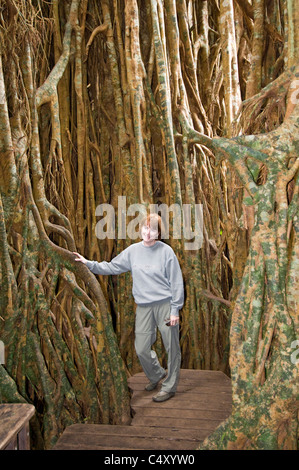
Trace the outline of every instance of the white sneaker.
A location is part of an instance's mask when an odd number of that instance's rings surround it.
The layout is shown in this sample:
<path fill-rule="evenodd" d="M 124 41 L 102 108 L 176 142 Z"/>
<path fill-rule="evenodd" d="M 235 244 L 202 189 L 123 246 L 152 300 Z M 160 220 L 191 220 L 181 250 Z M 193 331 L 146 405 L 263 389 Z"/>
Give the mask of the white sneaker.
<path fill-rule="evenodd" d="M 158 402 L 162 402 L 167 400 L 174 396 L 176 394 L 173 392 L 167 392 L 161 391 L 156 395 L 152 397 L 153 401 Z"/>

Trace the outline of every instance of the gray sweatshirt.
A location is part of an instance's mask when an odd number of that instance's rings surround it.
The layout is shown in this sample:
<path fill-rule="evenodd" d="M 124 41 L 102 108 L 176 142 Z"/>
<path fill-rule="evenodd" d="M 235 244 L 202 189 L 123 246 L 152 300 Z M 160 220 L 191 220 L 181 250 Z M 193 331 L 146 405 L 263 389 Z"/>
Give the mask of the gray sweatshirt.
<path fill-rule="evenodd" d="M 171 308 L 170 315 L 179 316 L 179 311 L 182 307 L 184 303 L 184 290 L 182 274 L 178 260 L 172 248 L 164 242 L 157 240 L 154 245 L 147 247 L 141 242 L 134 243 L 124 250 L 109 262 L 88 261 L 87 266 L 94 274 L 107 275 L 117 275 L 131 270 L 133 282 L 133 296 L 137 305 L 143 306 L 170 300 Z"/>

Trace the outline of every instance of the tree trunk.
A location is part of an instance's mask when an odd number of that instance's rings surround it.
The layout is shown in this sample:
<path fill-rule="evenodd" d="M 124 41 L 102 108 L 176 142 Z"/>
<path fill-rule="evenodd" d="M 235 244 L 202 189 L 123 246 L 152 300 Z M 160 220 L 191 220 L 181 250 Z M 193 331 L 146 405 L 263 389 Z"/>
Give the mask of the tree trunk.
<path fill-rule="evenodd" d="M 238 137 L 234 139 L 211 139 L 210 146 L 220 158 L 227 158 L 234 167 L 250 195 L 248 203 L 255 206 L 255 226 L 252 232 L 249 255 L 247 260 L 240 291 L 233 310 L 230 335 L 230 365 L 233 389 L 233 409 L 231 415 L 202 445 L 200 449 L 257 449 L 296 450 L 298 445 L 298 411 L 299 405 L 298 362 L 294 355 L 294 347 L 297 343 L 299 323 L 298 308 L 298 227 L 297 221 L 299 161 L 297 157 L 299 113 L 298 99 L 293 99 L 299 92 L 298 80 L 299 68 L 293 68 L 286 78 L 291 89 L 296 88 L 289 96 L 286 118 L 281 126 L 265 135 Z M 253 171 L 256 165 L 266 173 L 263 183 L 259 182 L 258 173 Z"/>

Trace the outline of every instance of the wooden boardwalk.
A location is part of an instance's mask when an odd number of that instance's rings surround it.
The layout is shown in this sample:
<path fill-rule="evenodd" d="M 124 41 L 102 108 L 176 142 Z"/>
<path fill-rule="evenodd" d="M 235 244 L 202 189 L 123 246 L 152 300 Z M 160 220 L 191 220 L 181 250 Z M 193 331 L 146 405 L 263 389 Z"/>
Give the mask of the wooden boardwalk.
<path fill-rule="evenodd" d="M 160 403 L 153 402 L 152 397 L 158 391 L 147 392 L 143 389 L 148 381 L 143 373 L 136 374 L 129 379 L 129 387 L 132 393 L 131 401 L 132 419 L 130 426 L 90 424 L 76 424 L 68 427 L 58 441 L 53 450 L 71 450 L 75 449 L 84 450 L 193 450 L 224 420 L 229 416 L 231 408 L 231 381 L 223 372 L 182 369 L 176 395 L 168 401 Z"/>

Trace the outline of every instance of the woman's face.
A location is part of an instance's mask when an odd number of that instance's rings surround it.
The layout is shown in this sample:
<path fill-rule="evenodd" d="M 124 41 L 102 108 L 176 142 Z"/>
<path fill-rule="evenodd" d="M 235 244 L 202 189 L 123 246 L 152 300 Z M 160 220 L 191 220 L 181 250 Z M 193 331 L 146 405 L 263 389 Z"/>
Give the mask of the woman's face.
<path fill-rule="evenodd" d="M 154 240 L 158 239 L 158 230 L 152 226 L 144 225 L 141 229 L 141 234 L 143 241 L 148 242 L 154 241 Z"/>

